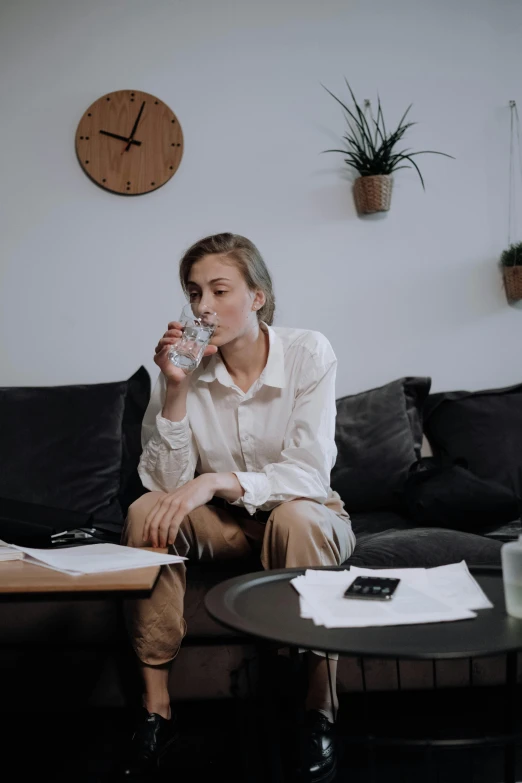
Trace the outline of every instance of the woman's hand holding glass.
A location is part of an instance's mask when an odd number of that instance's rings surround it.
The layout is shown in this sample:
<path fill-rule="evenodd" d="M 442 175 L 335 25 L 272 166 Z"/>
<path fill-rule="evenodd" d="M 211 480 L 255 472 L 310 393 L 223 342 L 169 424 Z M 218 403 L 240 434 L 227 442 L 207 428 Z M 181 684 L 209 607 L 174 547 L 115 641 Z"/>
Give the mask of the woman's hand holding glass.
<path fill-rule="evenodd" d="M 168 355 L 170 360 L 176 367 L 180 368 L 187 374 L 193 372 L 199 365 L 205 353 L 207 347 L 218 325 L 218 318 L 216 313 L 194 303 L 188 303 L 183 309 L 179 321 L 183 327 L 183 332 L 179 341 L 173 345 Z"/>
<path fill-rule="evenodd" d="M 186 323 L 179 321 L 173 321 L 168 324 L 168 328 L 156 346 L 154 360 L 166 378 L 169 384 L 180 384 L 187 379 L 188 375 L 187 371 L 174 364 L 169 356 L 173 348 L 179 344 L 183 337 Z M 211 355 L 217 352 L 217 347 L 207 344 L 204 348 L 201 358 Z"/>

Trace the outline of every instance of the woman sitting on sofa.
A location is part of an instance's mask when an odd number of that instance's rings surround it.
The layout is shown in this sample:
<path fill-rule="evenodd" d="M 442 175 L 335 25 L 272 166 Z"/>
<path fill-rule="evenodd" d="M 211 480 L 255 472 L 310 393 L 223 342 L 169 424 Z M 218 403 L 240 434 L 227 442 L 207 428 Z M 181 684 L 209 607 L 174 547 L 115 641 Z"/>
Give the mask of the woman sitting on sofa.
<path fill-rule="evenodd" d="M 122 542 L 130 546 L 172 547 L 180 555 L 199 560 L 242 558 L 257 550 L 265 569 L 338 565 L 348 558 L 356 545 L 350 522 L 339 496 L 330 489 L 330 472 L 337 454 L 334 439 L 336 358 L 327 339 L 318 332 L 272 326 L 275 304 L 271 277 L 257 248 L 243 236 L 226 233 L 202 239 L 190 248 L 180 262 L 180 283 L 197 313 L 217 312 L 218 326 L 198 368 L 188 375 L 169 360 L 168 352 L 182 334 L 180 323 L 172 322 L 156 347 L 155 360 L 161 372 L 143 421 L 143 450 L 138 473 L 149 491 L 130 507 Z M 180 648 L 186 627 L 183 617 L 185 566 L 164 566 L 150 599 L 128 602 L 127 619 L 133 645 L 140 662 L 144 688 L 144 716 L 133 737 L 129 774 L 156 760 L 173 734 L 168 686 L 169 669 Z M 329 689 L 327 661 L 322 655 L 309 652 L 309 687 L 306 702 L 309 757 L 307 763 L 313 782 L 330 780 L 335 766 L 332 726 L 338 699 Z M 329 660 L 335 684 L 336 661 Z"/>

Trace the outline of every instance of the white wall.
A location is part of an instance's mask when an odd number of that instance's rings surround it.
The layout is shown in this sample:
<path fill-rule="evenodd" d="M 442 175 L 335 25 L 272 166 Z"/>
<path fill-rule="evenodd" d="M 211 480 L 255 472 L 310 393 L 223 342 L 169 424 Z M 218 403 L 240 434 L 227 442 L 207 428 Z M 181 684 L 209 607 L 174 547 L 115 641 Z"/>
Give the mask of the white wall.
<path fill-rule="evenodd" d="M 128 377 L 143 362 L 155 377 L 152 351 L 168 320 L 177 316 L 183 300 L 177 280 L 177 262 L 184 249 L 202 235 L 227 230 L 247 235 L 259 246 L 275 278 L 279 323 L 325 331 L 339 356 L 338 395 L 381 384 L 405 374 L 432 375 L 435 389 L 496 387 L 522 381 L 522 311 L 507 306 L 495 260 L 507 241 L 509 99 L 522 99 L 521 5 L 512 0 L 247 0 L 2 0 L 0 7 L 0 150 L 2 202 L 0 222 L 0 384 L 36 385 L 117 380 Z M 103 93 L 123 88 L 141 89 L 157 95 L 175 110 L 185 134 L 185 154 L 177 174 L 164 188 L 142 197 L 123 198 L 98 189 L 81 171 L 74 154 L 74 132 L 87 106 Z M 412 101 L 412 118 L 419 121 L 408 139 L 413 147 L 438 149 L 456 155 L 456 161 L 430 156 L 420 160 L 428 187 L 425 194 L 412 171 L 397 173 L 392 210 L 384 219 L 358 219 L 340 156 L 318 154 L 337 143 L 344 129 L 343 114 L 319 83 L 342 95 L 345 74 L 361 99 L 380 93 L 390 125 Z"/>

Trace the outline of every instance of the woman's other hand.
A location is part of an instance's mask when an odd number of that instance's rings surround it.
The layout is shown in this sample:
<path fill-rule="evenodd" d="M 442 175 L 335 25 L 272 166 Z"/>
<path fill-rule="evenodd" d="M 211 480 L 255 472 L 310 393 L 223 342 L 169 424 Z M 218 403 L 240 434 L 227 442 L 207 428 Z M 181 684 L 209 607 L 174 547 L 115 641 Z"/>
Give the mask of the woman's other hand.
<path fill-rule="evenodd" d="M 143 535 L 144 542 L 150 542 L 153 547 L 165 547 L 174 543 L 181 523 L 185 517 L 198 507 L 205 505 L 211 501 L 214 495 L 215 485 L 215 474 L 204 474 L 192 480 L 173 492 L 164 494 L 150 512 L 146 520 Z"/>

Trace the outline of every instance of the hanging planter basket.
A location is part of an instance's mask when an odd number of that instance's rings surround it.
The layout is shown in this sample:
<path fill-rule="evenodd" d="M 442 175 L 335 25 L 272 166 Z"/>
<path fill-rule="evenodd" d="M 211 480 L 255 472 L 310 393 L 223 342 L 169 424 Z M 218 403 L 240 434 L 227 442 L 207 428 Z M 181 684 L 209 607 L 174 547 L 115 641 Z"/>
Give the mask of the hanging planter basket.
<path fill-rule="evenodd" d="M 522 300 L 522 266 L 518 265 L 512 266 L 503 266 L 503 273 L 504 285 L 508 302 L 513 303 Z"/>
<path fill-rule="evenodd" d="M 426 154 L 433 154 L 453 157 L 434 150 L 420 150 L 402 149 L 405 135 L 414 123 L 407 119 L 411 106 L 407 108 L 394 130 L 385 124 L 382 106 L 378 97 L 376 111 L 372 112 L 371 102 L 367 99 L 360 105 L 349 83 L 345 78 L 352 104 L 348 106 L 326 87 L 324 88 L 344 110 L 347 126 L 343 139 L 344 148 L 324 150 L 344 155 L 345 162 L 351 171 L 355 170 L 359 176 L 355 181 L 353 187 L 354 198 L 358 213 L 362 215 L 390 211 L 393 172 L 403 168 L 413 168 L 419 176 L 423 189 L 424 181 L 415 156 Z"/>
<path fill-rule="evenodd" d="M 377 175 L 373 176 L 361 176 L 355 180 L 353 187 L 354 198 L 357 210 L 359 214 L 369 214 L 389 211 L 391 203 L 391 199 L 393 180 L 391 176 L 387 175 Z"/>

